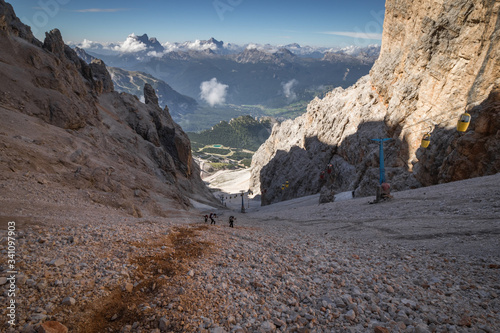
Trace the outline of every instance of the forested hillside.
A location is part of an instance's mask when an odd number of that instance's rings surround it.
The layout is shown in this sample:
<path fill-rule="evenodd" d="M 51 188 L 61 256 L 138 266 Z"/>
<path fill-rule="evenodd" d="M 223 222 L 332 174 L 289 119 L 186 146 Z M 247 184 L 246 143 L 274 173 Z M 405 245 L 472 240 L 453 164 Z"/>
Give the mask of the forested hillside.
<path fill-rule="evenodd" d="M 273 123 L 272 118 L 265 118 L 258 120 L 249 116 L 241 116 L 228 121 L 230 122 L 222 121 L 218 124 L 214 125 L 211 129 L 203 131 L 199 133 L 188 133 L 193 149 L 199 148 L 208 145 L 218 144 L 229 147 L 236 148 L 244 148 L 255 152 L 260 146 L 270 135 Z"/>

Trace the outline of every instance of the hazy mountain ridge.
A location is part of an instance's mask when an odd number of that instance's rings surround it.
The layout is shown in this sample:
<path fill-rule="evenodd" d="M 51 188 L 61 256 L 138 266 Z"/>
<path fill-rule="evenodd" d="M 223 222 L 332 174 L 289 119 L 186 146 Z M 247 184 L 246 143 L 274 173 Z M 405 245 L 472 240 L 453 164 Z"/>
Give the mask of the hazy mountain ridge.
<path fill-rule="evenodd" d="M 179 93 L 199 99 L 200 89 L 200 83 L 216 78 L 219 83 L 228 85 L 226 99 L 227 103 L 239 105 L 250 105 L 283 106 L 292 102 L 293 98 L 285 92 L 284 86 L 292 80 L 297 83 L 293 86 L 293 90 L 296 94 L 309 90 L 317 90 L 322 86 L 327 85 L 347 87 L 355 82 L 360 77 L 368 73 L 373 63 L 347 55 L 341 56 L 336 61 L 308 58 L 301 58 L 294 56 L 290 53 L 278 52 L 271 54 L 253 49 L 237 55 L 220 56 L 213 54 L 207 55 L 198 53 L 194 55 L 183 53 L 181 58 L 178 53 L 167 54 L 161 58 L 154 58 L 145 62 L 117 61 L 116 66 L 127 69 L 131 68 L 148 73 L 167 82 Z M 108 59 L 107 63 L 115 64 L 112 59 Z"/>
<path fill-rule="evenodd" d="M 346 87 L 353 83 L 361 76 L 367 74 L 372 65 L 371 57 L 376 53 L 377 47 L 367 48 L 362 53 L 352 48 L 336 53 L 327 53 L 315 58 L 300 57 L 286 48 L 276 49 L 271 53 L 260 48 L 253 47 L 236 54 L 218 54 L 208 47 L 205 51 L 169 52 L 160 58 L 144 56 L 145 52 L 140 56 L 136 53 L 123 53 L 117 56 L 101 56 L 107 64 L 127 68 L 127 76 L 123 69 L 120 75 L 114 76 L 117 90 L 136 94 L 139 98 L 141 93 L 134 81 L 143 82 L 146 76 L 152 76 L 147 81 L 157 89 L 161 104 L 167 103 L 175 121 L 188 131 L 204 130 L 223 120 L 228 122 L 231 118 L 246 114 L 256 117 L 266 116 L 281 117 L 289 110 L 293 109 L 286 118 L 294 117 L 306 111 L 305 105 L 316 96 L 324 94 L 331 87 L 341 86 Z M 207 105 L 207 101 L 202 97 L 202 83 L 211 81 L 218 80 L 210 86 L 227 87 L 219 97 L 221 104 Z M 82 58 L 90 59 L 100 56 L 79 48 L 75 48 Z M 162 82 L 176 92 L 159 87 L 155 82 Z M 199 103 L 197 107 L 185 100 L 193 97 Z M 220 48 L 221 42 L 207 40 L 206 44 L 218 43 Z M 165 96 L 172 96 L 169 101 Z M 296 48 L 301 46 L 289 45 Z"/>
<path fill-rule="evenodd" d="M 127 70 L 144 72 L 166 82 L 175 90 L 182 94 L 197 99 L 201 104 L 200 85 L 216 77 L 219 82 L 228 86 L 226 103 L 238 105 L 263 105 L 271 107 L 282 107 L 293 101 L 294 95 L 313 90 L 319 91 L 325 85 L 348 87 L 369 71 L 378 54 L 379 46 L 372 46 L 364 48 L 350 47 L 342 49 L 301 47 L 298 43 L 280 46 L 249 44 L 241 47 L 212 39 L 208 40 L 173 44 L 160 44 L 164 49 L 159 51 L 158 44 L 152 45 L 147 35 L 140 36 L 130 35 L 124 43 L 107 47 L 86 41 L 75 46 L 85 49 L 90 55 L 103 59 L 109 66 L 122 68 Z M 283 88 L 293 80 L 294 94 L 287 94 Z M 111 52 L 106 52 L 102 55 L 103 49 Z"/>
<path fill-rule="evenodd" d="M 198 107 L 198 103 L 192 98 L 180 94 L 171 88 L 167 83 L 152 76 L 146 73 L 133 71 L 127 71 L 120 68 L 112 67 L 107 67 L 113 81 L 116 91 L 121 92 L 125 92 L 136 96 L 141 99 L 144 99 L 143 90 L 146 83 L 150 84 L 155 90 L 158 97 L 158 102 L 161 108 L 167 106 L 170 113 L 174 119 L 179 119 L 183 116 L 195 112 Z M 83 49 L 76 47 L 74 49 L 77 55 L 86 62 L 90 63 L 97 58 L 90 55 Z"/>
<path fill-rule="evenodd" d="M 140 98 L 144 98 L 143 92 L 143 88 L 146 83 L 150 84 L 155 90 L 161 107 L 167 106 L 170 113 L 174 118 L 191 113 L 195 112 L 198 106 L 198 104 L 195 99 L 180 94 L 174 90 L 165 82 L 157 79 L 147 73 L 127 71 L 116 67 L 107 67 L 107 68 L 111 75 L 116 91 L 129 93 L 135 95 Z"/>
<path fill-rule="evenodd" d="M 500 171 L 500 144 L 498 128 L 500 128 L 500 56 L 492 51 L 500 49 L 500 33 L 497 22 L 500 9 L 500 2 L 445 1 L 440 5 L 426 1 L 422 3 L 411 3 L 387 0 L 381 53 L 369 75 L 347 89 L 337 88 L 322 99 L 315 99 L 310 103 L 306 114 L 275 127 L 271 136 L 253 157 L 252 189 L 256 192 L 265 190 L 262 200 L 263 204 L 319 192 L 325 186 L 332 191 L 355 191 L 356 195 L 373 195 L 379 179 L 378 144 L 370 139 L 379 138 L 391 138 L 384 144 L 387 181 L 398 190 L 492 174 Z M 455 128 L 459 115 L 468 109 L 473 120 L 466 134 L 459 134 Z M 429 149 L 420 148 L 421 136 L 430 131 L 432 135 Z M 328 164 L 333 164 L 332 179 L 318 177 Z M 280 186 L 286 181 L 290 181 L 290 188 L 283 193 Z M 282 165 L 291 166 L 283 170 Z"/>

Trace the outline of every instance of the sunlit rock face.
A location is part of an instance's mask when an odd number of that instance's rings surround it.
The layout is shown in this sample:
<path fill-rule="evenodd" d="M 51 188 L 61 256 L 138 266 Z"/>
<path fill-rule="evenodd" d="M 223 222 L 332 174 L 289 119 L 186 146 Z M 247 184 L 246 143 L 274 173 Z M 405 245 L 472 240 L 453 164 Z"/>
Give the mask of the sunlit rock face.
<path fill-rule="evenodd" d="M 498 23 L 500 3 L 488 1 L 430 1 L 416 2 L 387 0 L 381 53 L 369 75 L 362 78 L 355 85 L 345 89 L 337 88 L 322 99 L 315 99 L 309 105 L 306 114 L 275 127 L 271 136 L 253 157 L 251 186 L 255 193 L 261 190 L 263 204 L 319 192 L 323 185 L 338 191 L 355 191 L 355 195 L 373 195 L 379 180 L 379 145 L 372 138 L 391 138 L 384 145 L 386 178 L 396 190 L 405 189 L 491 174 L 499 172 L 499 113 L 500 33 Z M 459 116 L 467 110 L 473 118 L 467 132 L 459 133 L 455 128 Z M 431 145 L 426 149 L 420 148 L 422 136 L 428 131 L 431 135 Z M 321 179 L 320 174 L 330 163 L 333 167 L 332 175 Z M 290 188 L 282 190 L 281 185 L 289 180 Z"/>

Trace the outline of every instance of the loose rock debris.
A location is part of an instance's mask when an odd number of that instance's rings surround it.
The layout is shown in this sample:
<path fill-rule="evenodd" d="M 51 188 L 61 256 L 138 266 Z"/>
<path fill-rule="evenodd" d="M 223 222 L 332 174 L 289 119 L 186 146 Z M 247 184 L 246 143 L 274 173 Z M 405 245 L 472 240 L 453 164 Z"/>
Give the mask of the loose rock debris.
<path fill-rule="evenodd" d="M 19 281 L 19 327 L 28 332 L 44 321 L 57 321 L 67 326 L 70 332 L 377 332 L 387 330 L 391 332 L 495 332 L 500 330 L 498 294 L 500 287 L 499 258 L 450 255 L 430 251 L 424 248 L 410 248 L 374 241 L 366 243 L 328 235 L 322 238 L 304 231 L 285 228 L 278 223 L 268 225 L 227 227 L 163 222 L 153 222 L 136 224 L 114 221 L 96 225 L 75 225 L 52 229 L 42 226 L 27 226 L 18 239 L 20 253 L 24 253 Z M 64 264 L 57 266 L 49 264 L 56 259 L 64 259 Z M 240 225 L 250 224 L 248 220 L 240 218 Z M 75 301 L 63 301 L 68 297 Z"/>

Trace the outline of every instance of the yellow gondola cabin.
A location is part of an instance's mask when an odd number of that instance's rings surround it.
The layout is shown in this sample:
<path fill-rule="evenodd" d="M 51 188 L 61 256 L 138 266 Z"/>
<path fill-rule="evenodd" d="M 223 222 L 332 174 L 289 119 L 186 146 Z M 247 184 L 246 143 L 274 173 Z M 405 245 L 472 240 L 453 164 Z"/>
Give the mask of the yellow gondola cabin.
<path fill-rule="evenodd" d="M 421 141 L 421 148 L 428 148 L 429 144 L 430 144 L 430 140 L 431 136 L 429 133 L 426 133 L 423 137 Z"/>
<path fill-rule="evenodd" d="M 460 117 L 458 121 L 457 128 L 458 131 L 461 132 L 465 132 L 470 124 L 471 116 L 469 113 L 465 112 Z"/>

